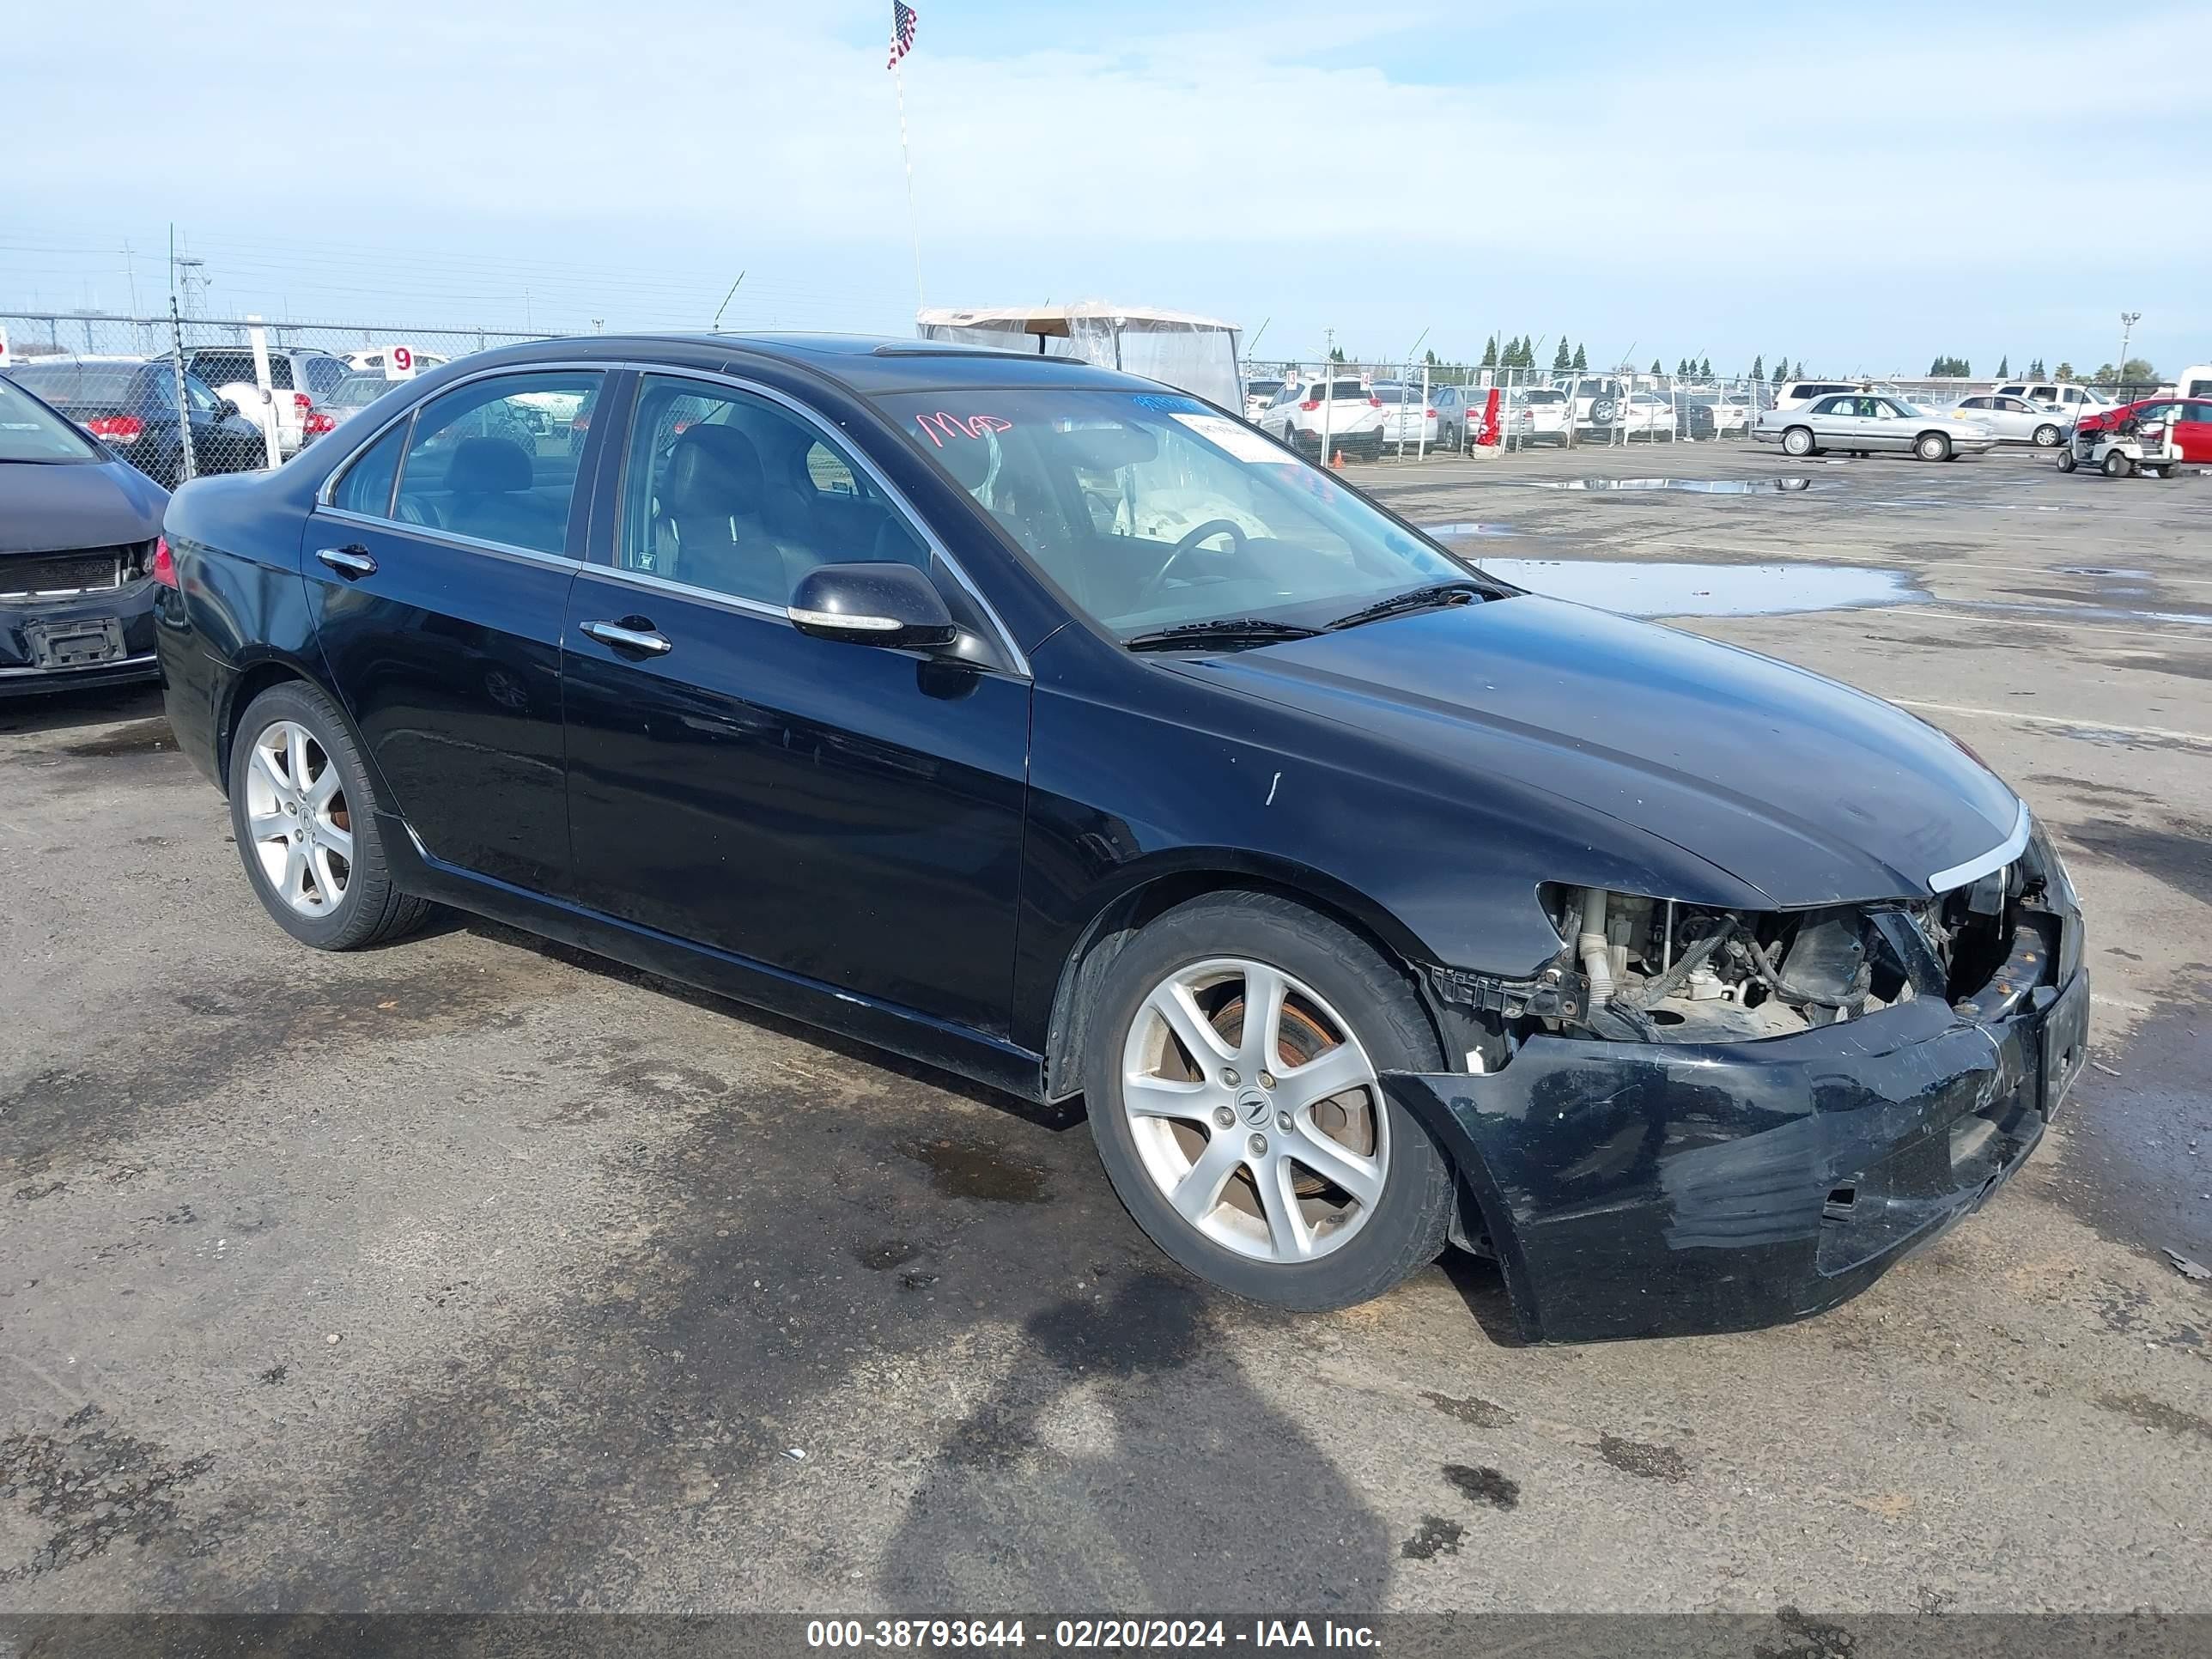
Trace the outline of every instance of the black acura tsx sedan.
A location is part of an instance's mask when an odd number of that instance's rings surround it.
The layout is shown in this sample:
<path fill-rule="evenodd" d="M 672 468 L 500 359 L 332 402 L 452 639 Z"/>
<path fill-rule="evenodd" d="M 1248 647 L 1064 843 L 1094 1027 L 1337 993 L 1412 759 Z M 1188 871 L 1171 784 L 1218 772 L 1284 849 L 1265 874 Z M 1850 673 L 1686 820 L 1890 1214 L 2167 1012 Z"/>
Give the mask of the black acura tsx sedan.
<path fill-rule="evenodd" d="M 2079 911 L 2063 866 L 2016 795 L 1953 738 L 1890 704 L 1761 656 L 1515 589 L 1217 407 L 1168 387 L 1073 362 L 908 340 L 705 335 L 554 341 L 477 355 L 402 385 L 278 471 L 189 484 L 167 512 L 157 647 L 177 738 L 227 795 L 247 878 L 276 921 L 305 945 L 341 951 L 395 939 L 442 904 L 492 917 L 1046 1101 L 1082 1096 L 1107 1174 L 1135 1222 L 1185 1268 L 1248 1298 L 1304 1310 L 1374 1297 L 1452 1244 L 1495 1257 L 1527 1335 L 1556 1340 L 1746 1328 L 1824 1310 L 1980 1205 L 2027 1157 L 2084 1060 L 2087 988 Z"/>

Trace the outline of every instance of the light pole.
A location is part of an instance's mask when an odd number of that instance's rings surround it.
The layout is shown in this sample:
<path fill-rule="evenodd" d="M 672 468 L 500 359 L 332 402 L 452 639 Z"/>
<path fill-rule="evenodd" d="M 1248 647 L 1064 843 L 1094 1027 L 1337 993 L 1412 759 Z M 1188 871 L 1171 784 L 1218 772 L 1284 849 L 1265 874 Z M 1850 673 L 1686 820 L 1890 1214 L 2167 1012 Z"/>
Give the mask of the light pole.
<path fill-rule="evenodd" d="M 2123 325 L 2123 341 L 2119 360 L 2117 367 L 2116 383 L 2118 387 L 2124 389 L 2126 379 L 2125 368 L 2128 359 L 2127 354 L 2132 328 L 2141 317 L 2141 312 L 2123 311 L 2119 315 Z"/>

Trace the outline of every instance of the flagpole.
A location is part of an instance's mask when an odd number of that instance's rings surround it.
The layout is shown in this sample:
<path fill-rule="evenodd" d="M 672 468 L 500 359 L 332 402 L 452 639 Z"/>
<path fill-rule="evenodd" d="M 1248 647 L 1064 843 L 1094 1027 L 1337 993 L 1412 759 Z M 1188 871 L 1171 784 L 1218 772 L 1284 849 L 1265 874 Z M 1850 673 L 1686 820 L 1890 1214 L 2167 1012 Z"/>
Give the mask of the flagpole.
<path fill-rule="evenodd" d="M 903 52 L 894 58 L 891 67 L 894 76 L 902 160 L 905 171 L 916 292 L 917 323 L 923 301 L 923 288 L 913 173 L 903 100 L 902 58 Z"/>

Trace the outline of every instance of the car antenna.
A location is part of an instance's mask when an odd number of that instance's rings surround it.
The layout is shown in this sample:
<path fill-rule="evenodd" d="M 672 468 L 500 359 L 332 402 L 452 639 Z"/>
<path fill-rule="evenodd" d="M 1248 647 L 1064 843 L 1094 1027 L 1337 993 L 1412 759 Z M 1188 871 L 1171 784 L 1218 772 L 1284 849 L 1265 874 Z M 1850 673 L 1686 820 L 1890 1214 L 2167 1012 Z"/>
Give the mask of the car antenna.
<path fill-rule="evenodd" d="M 744 270 L 741 270 L 716 312 L 710 325 L 710 332 L 719 332 L 720 321 L 728 304 L 741 284 L 746 273 Z"/>

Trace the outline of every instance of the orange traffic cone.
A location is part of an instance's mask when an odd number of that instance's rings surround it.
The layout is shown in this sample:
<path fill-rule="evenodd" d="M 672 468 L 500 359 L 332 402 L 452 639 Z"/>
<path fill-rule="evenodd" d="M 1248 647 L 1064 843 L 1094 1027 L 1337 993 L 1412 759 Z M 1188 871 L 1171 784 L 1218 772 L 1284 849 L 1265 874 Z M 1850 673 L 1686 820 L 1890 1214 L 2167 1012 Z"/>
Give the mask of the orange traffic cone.
<path fill-rule="evenodd" d="M 1333 470 L 1342 471 L 1345 465 L 1343 453 L 1340 448 L 1333 453 L 1330 465 Z"/>

